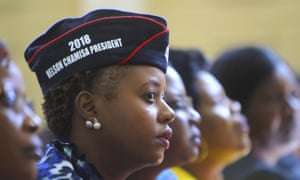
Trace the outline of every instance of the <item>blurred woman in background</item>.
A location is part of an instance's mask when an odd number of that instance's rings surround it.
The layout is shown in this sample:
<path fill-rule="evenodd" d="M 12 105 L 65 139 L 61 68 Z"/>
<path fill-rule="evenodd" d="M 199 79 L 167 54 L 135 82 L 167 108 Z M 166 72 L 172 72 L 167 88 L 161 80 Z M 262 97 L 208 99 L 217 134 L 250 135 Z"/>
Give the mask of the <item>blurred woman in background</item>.
<path fill-rule="evenodd" d="M 41 149 L 41 142 L 37 135 L 37 130 L 39 129 L 41 121 L 32 109 L 32 105 L 26 96 L 25 87 L 20 70 L 10 56 L 8 49 L 2 40 L 0 43 L 0 121 L 0 141 L 1 145 L 0 152 L 0 157 L 1 161 L 0 166 L 0 179 L 27 180 L 34 180 L 37 176 L 37 170 L 35 166 L 36 161 L 40 158 L 42 152 Z"/>
<path fill-rule="evenodd" d="M 278 173 L 283 175 L 286 172 L 275 169 L 279 160 L 294 151 L 299 144 L 300 130 L 299 112 L 300 104 L 297 95 L 297 81 L 293 72 L 289 66 L 276 54 L 271 49 L 261 46 L 246 46 L 228 50 L 221 54 L 216 60 L 212 68 L 212 72 L 222 84 L 230 98 L 241 102 L 242 107 L 242 111 L 247 117 L 250 128 L 250 135 L 253 147 L 250 154 L 225 169 L 225 180 L 242 180 L 261 170 Z"/>
<path fill-rule="evenodd" d="M 195 179 L 208 180 L 219 180 L 223 179 L 222 170 L 229 164 L 246 155 L 249 151 L 251 146 L 248 133 L 249 131 L 248 125 L 245 118 L 241 113 L 240 103 L 232 100 L 228 98 L 222 86 L 209 71 L 210 63 L 199 50 L 182 50 L 170 49 L 170 60 L 171 62 L 181 75 L 186 86 L 188 95 L 192 97 L 194 106 L 202 116 L 202 121 L 200 125 L 200 129 L 202 133 L 201 139 L 200 154 L 197 160 L 182 166 L 182 168 L 173 168 L 174 172 L 178 175 L 179 179 L 185 179 L 186 176 L 184 172 L 191 174 Z"/>

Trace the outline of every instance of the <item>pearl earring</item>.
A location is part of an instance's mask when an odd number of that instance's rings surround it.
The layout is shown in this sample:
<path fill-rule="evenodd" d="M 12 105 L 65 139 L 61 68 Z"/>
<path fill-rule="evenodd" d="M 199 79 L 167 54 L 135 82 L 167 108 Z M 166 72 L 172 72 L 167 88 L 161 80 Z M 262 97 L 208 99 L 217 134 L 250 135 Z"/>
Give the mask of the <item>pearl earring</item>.
<path fill-rule="evenodd" d="M 93 117 L 95 118 L 92 118 L 88 120 L 85 121 L 85 124 L 88 129 L 94 128 L 92 129 L 99 130 L 101 127 L 101 123 L 96 119 L 98 118 Z"/>
<path fill-rule="evenodd" d="M 96 118 L 94 119 L 95 121 L 93 125 L 93 127 L 95 130 L 99 130 L 101 128 L 101 124 Z"/>
<path fill-rule="evenodd" d="M 87 128 L 90 129 L 93 127 L 93 123 L 89 120 L 86 120 L 85 123 Z"/>

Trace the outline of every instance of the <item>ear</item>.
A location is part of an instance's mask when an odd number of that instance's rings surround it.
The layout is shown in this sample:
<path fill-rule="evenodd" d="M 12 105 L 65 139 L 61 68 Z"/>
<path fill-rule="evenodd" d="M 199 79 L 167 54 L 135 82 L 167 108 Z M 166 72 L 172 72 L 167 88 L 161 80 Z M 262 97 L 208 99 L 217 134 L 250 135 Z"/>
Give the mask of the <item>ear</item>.
<path fill-rule="evenodd" d="M 95 117 L 96 112 L 95 109 L 95 104 L 93 99 L 93 95 L 90 92 L 86 91 L 82 91 L 78 93 L 75 99 L 75 107 L 78 112 L 84 119 L 88 119 L 92 117 Z"/>

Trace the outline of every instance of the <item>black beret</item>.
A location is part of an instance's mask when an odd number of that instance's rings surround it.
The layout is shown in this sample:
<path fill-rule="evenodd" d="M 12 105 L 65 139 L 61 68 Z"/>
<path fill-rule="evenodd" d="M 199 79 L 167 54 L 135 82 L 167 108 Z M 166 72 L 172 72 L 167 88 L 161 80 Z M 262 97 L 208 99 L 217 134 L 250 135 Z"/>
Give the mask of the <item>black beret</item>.
<path fill-rule="evenodd" d="M 150 65 L 158 68 L 165 72 L 167 67 L 169 40 L 169 32 L 166 21 L 164 18 L 148 14 L 142 14 L 123 11 L 110 9 L 99 9 L 91 12 L 79 18 L 68 18 L 60 20 L 51 27 L 43 34 L 36 39 L 29 45 L 25 51 L 25 58 L 32 71 L 36 73 L 41 88 L 44 95 L 50 90 L 59 85 L 69 78 L 75 73 L 83 71 L 88 69 L 104 67 L 116 64 L 133 64 Z"/>

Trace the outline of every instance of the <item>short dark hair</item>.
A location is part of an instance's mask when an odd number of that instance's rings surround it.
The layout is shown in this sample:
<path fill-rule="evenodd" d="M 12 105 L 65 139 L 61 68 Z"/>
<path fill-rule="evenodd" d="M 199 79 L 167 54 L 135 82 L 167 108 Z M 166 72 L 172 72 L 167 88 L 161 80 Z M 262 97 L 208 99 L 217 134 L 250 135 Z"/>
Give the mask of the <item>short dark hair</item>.
<path fill-rule="evenodd" d="M 174 67 L 180 75 L 183 81 L 188 95 L 192 97 L 194 107 L 195 107 L 199 104 L 200 100 L 199 95 L 200 91 L 195 82 L 196 80 L 197 73 L 202 70 L 205 71 L 209 71 L 210 67 L 210 62 L 199 49 L 181 49 L 171 48 L 169 52 L 169 55 L 170 65 Z"/>
<path fill-rule="evenodd" d="M 231 98 L 240 102 L 242 108 L 242 112 L 246 113 L 248 108 L 248 104 L 250 100 L 254 95 L 259 87 L 269 78 L 273 75 L 278 66 L 286 63 L 272 50 L 266 47 L 262 46 L 246 46 L 228 50 L 221 54 L 216 60 L 212 66 L 212 72 L 220 82 L 223 86 L 225 90 L 227 95 Z M 247 119 L 251 129 L 250 133 L 250 137 L 258 141 L 262 145 L 267 145 L 268 140 L 270 135 L 268 130 L 266 132 L 266 127 L 262 125 L 262 122 L 255 119 Z"/>
<path fill-rule="evenodd" d="M 44 96 L 44 101 L 43 108 L 47 123 L 49 128 L 52 132 L 55 138 L 59 139 L 63 141 L 69 140 L 72 127 L 72 119 L 74 112 L 74 101 L 77 95 L 81 91 L 86 90 L 91 92 L 96 91 L 102 95 L 108 100 L 112 100 L 112 99 L 117 97 L 118 87 L 120 79 L 125 76 L 128 69 L 127 65 L 114 65 L 106 68 L 102 68 L 89 70 L 75 74 L 69 79 L 61 85 L 50 91 Z"/>
<path fill-rule="evenodd" d="M 248 101 L 255 91 L 260 85 L 263 81 L 270 77 L 275 70 L 278 64 L 282 62 L 280 58 L 270 49 L 266 47 L 262 46 L 246 46 L 243 47 L 232 49 L 226 51 L 219 56 L 213 64 L 211 71 L 220 82 L 223 86 L 225 90 L 227 95 L 231 98 L 240 102 L 242 106 L 242 111 L 244 112 Z"/>

